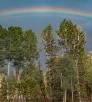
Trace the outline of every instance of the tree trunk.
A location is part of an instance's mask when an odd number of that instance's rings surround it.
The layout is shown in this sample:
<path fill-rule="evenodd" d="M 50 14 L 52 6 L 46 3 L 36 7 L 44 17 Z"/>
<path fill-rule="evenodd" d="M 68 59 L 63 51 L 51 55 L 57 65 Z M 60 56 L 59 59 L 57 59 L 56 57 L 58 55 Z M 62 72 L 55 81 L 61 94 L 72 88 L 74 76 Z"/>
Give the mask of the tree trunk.
<path fill-rule="evenodd" d="M 62 88 L 63 88 L 63 80 L 62 80 L 62 73 L 61 72 L 60 81 L 61 81 L 61 91 L 62 91 Z M 60 99 L 64 101 L 64 99 Z M 63 93 L 61 92 L 61 93 Z M 62 95 L 61 95 L 62 96 Z M 62 98 L 62 97 L 61 97 Z"/>
<path fill-rule="evenodd" d="M 79 102 L 82 102 L 81 96 L 80 87 L 79 77 L 79 73 L 78 64 L 78 60 L 74 61 L 76 62 L 76 68 L 77 74 L 76 72 L 77 76 L 77 89 L 78 87 L 77 91 L 78 89 L 78 94 Z"/>
<path fill-rule="evenodd" d="M 72 89 L 72 102 L 74 102 L 74 94 L 73 96 L 74 93 Z"/>
<path fill-rule="evenodd" d="M 90 102 L 92 102 L 92 91 L 90 94 Z"/>
<path fill-rule="evenodd" d="M 74 91 L 72 78 L 71 79 L 71 86 L 72 98 L 72 102 L 74 102 Z"/>
<path fill-rule="evenodd" d="M 67 100 L 67 90 L 65 90 L 64 93 L 63 98 L 63 102 L 66 102 Z"/>
<path fill-rule="evenodd" d="M 10 61 L 8 62 L 7 71 L 7 80 L 9 78 L 10 74 Z M 7 102 L 9 102 L 9 85 L 7 81 Z"/>
<path fill-rule="evenodd" d="M 61 89 L 63 85 L 62 82 L 63 84 L 62 79 L 62 72 L 61 74 L 61 78 L 60 76 L 61 80 Z"/>

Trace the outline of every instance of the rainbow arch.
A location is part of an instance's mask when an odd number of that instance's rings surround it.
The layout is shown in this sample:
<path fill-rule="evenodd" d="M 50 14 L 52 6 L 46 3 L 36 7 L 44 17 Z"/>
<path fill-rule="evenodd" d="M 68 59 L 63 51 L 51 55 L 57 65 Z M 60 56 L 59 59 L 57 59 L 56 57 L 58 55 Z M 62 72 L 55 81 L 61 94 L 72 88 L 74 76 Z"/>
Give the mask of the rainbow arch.
<path fill-rule="evenodd" d="M 1 10 L 0 12 L 0 16 L 11 15 L 15 14 L 19 14 L 32 13 L 54 13 L 63 14 L 61 13 L 74 15 L 88 17 L 92 18 L 92 12 L 84 11 L 76 9 L 72 9 L 63 7 L 49 7 L 45 6 L 47 7 L 44 6 L 42 7 L 33 7 L 19 8 L 5 10 Z"/>

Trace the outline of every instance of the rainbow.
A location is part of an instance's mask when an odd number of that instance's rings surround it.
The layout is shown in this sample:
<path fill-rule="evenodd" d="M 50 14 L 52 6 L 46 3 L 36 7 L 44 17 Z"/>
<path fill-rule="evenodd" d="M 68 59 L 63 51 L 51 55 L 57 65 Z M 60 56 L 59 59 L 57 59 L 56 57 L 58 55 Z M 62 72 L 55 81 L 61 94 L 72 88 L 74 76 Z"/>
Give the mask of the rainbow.
<path fill-rule="evenodd" d="M 19 14 L 32 13 L 44 13 L 42 14 L 47 13 L 56 13 L 60 14 L 64 13 L 65 14 L 69 14 L 74 15 L 87 17 L 92 18 L 92 12 L 85 11 L 81 10 L 68 8 L 62 7 L 49 7 L 45 6 L 47 7 L 44 6 L 42 7 L 34 7 L 20 8 L 11 9 L 5 10 L 0 10 L 0 16 L 11 15 Z"/>

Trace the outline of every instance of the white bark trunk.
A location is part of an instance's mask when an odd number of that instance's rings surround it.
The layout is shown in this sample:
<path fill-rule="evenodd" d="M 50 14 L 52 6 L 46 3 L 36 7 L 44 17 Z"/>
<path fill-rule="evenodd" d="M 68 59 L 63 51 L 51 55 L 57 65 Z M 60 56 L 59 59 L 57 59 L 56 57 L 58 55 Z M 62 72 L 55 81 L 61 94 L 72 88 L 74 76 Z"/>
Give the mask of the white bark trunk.
<path fill-rule="evenodd" d="M 10 74 L 10 60 L 8 63 L 8 73 L 7 71 L 8 75 L 7 73 L 8 77 Z"/>
<path fill-rule="evenodd" d="M 65 89 L 64 96 L 64 102 L 66 102 L 67 98 L 67 91 Z"/>
<path fill-rule="evenodd" d="M 66 102 L 67 100 L 67 90 L 65 90 L 64 93 L 63 98 L 63 102 Z"/>
<path fill-rule="evenodd" d="M 61 75 L 61 89 L 63 87 L 62 76 L 62 72 Z"/>
<path fill-rule="evenodd" d="M 72 102 L 74 102 L 74 98 L 73 93 L 74 95 L 73 89 L 72 92 Z"/>
<path fill-rule="evenodd" d="M 7 79 L 9 77 L 10 73 L 10 62 L 9 60 L 7 67 Z M 7 84 L 7 101 L 9 101 L 9 91 L 8 86 L 9 88 L 8 81 Z"/>
<path fill-rule="evenodd" d="M 72 79 L 71 77 L 71 85 L 72 97 L 72 102 L 74 102 L 74 92 Z"/>

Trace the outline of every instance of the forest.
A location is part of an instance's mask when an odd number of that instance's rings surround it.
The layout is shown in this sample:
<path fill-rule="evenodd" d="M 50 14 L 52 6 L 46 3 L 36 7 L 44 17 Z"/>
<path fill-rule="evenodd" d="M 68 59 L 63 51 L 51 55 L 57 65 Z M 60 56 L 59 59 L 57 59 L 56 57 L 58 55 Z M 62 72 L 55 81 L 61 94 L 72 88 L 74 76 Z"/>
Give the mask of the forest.
<path fill-rule="evenodd" d="M 40 39 L 38 39 L 37 35 L 32 29 L 24 30 L 21 27 L 17 26 L 4 27 L 0 24 L 0 102 L 92 102 L 92 52 L 90 52 L 86 51 L 86 35 L 84 31 L 77 25 L 69 19 L 65 19 L 59 24 L 58 28 L 54 29 L 53 28 L 51 24 L 47 24 L 49 25 L 43 29 L 40 35 Z M 41 57 L 43 52 L 44 53 L 45 59 L 45 64 Z M 41 45 L 39 45 L 39 40 L 41 41 Z M 39 47 L 41 46 L 42 48 Z"/>

